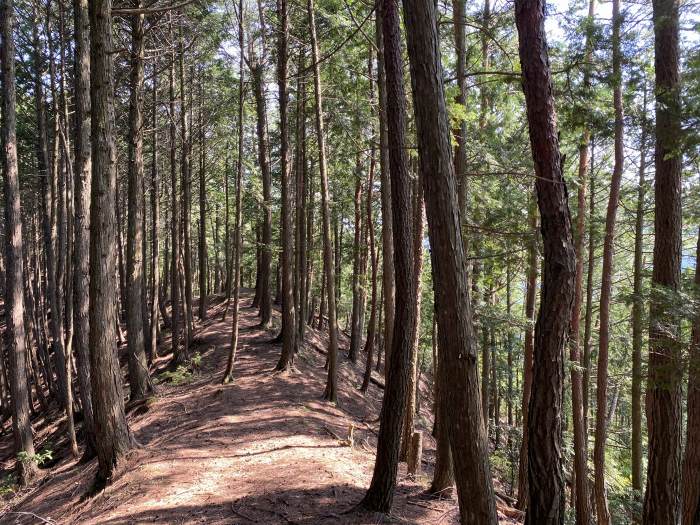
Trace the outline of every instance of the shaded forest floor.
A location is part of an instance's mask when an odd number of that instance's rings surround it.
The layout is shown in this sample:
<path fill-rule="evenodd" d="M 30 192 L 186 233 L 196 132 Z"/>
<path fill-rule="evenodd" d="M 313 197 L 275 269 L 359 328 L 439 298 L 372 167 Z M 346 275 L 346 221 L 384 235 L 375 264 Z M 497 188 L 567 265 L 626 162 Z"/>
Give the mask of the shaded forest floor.
<path fill-rule="evenodd" d="M 243 295 L 240 338 L 235 370 L 235 382 L 223 387 L 220 382 L 229 348 L 231 314 L 221 322 L 222 304 L 216 302 L 209 310 L 209 320 L 199 324 L 192 353 L 200 353 L 201 363 L 192 375 L 184 374 L 182 383 L 158 382 L 156 395 L 145 411 L 134 410 L 128 415 L 131 428 L 141 446 L 131 454 L 114 483 L 93 497 L 85 498 L 96 472 L 96 459 L 81 466 L 56 442 L 55 459 L 40 481 L 2 504 L 0 523 L 72 523 L 125 525 L 138 523 L 291 524 L 366 524 L 386 523 L 445 524 L 458 523 L 458 511 L 454 499 L 436 500 L 422 495 L 431 477 L 435 443 L 430 435 L 429 402 L 424 398 L 417 424 L 424 432 L 423 475 L 414 480 L 406 478 L 405 464 L 401 464 L 393 510 L 391 516 L 350 511 L 361 499 L 371 479 L 382 390 L 373 383 L 366 395 L 360 393 L 364 354 L 355 366 L 342 355 L 339 370 L 339 403 L 337 407 L 321 400 L 325 383 L 324 356 L 317 350 L 326 348 L 326 335 L 311 329 L 295 362 L 296 370 L 288 375 L 271 373 L 279 357 L 280 345 L 269 342 L 277 333 L 258 329 L 256 311 L 248 307 L 251 295 Z M 39 420 L 36 426 L 39 445 L 60 436 L 62 429 Z M 0 464 L 5 474 L 11 463 L 11 439 L 6 431 L 0 443 Z M 353 448 L 345 442 L 350 425 L 355 427 Z M 163 368 L 168 356 L 155 363 Z M 503 523 L 513 523 L 499 512 Z M 341 348 L 347 348 L 347 340 L 341 339 Z"/>

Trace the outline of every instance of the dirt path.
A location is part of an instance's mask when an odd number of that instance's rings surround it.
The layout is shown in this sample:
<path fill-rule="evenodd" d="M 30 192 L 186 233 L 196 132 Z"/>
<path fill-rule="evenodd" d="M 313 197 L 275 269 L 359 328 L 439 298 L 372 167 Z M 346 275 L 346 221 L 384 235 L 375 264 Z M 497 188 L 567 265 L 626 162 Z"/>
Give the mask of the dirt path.
<path fill-rule="evenodd" d="M 366 398 L 357 391 L 361 371 L 342 358 L 339 408 L 320 400 L 325 380 L 322 356 L 312 345 L 325 346 L 318 333 L 312 331 L 307 344 L 296 359 L 296 373 L 284 375 L 270 373 L 279 355 L 279 346 L 268 342 L 274 334 L 258 330 L 253 309 L 243 308 L 240 345 L 235 368 L 236 382 L 223 387 L 219 383 L 229 346 L 230 320 L 220 322 L 220 305 L 210 310 L 211 322 L 199 331 L 197 349 L 202 355 L 202 365 L 191 382 L 177 386 L 161 384 L 156 399 L 145 414 L 130 416 L 131 429 L 143 447 L 132 454 L 122 473 L 110 487 L 91 499 L 83 498 L 95 473 L 95 462 L 82 466 L 68 459 L 51 469 L 40 485 L 19 494 L 0 517 L 0 523 L 42 523 L 38 516 L 50 522 L 97 524 L 169 523 L 260 524 L 403 523 L 457 523 L 455 502 L 426 500 L 420 495 L 429 478 L 407 481 L 403 464 L 392 516 L 348 512 L 361 498 L 371 478 L 377 425 L 363 422 L 377 417 L 381 392 L 373 385 Z M 351 424 L 355 425 L 355 447 L 343 443 Z M 430 460 L 431 449 L 424 456 Z"/>

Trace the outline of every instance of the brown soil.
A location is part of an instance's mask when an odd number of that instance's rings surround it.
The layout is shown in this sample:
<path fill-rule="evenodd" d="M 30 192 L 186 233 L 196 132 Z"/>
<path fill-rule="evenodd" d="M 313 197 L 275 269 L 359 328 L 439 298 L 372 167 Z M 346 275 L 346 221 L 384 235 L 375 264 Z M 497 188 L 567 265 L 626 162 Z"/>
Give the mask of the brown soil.
<path fill-rule="evenodd" d="M 43 479 L 4 503 L 0 523 L 131 524 L 139 523 L 290 524 L 375 524 L 379 523 L 458 524 L 458 511 L 454 499 L 436 500 L 422 495 L 430 480 L 435 444 L 429 434 L 429 400 L 424 397 L 417 427 L 424 432 L 423 475 L 415 480 L 408 479 L 402 463 L 391 516 L 354 511 L 371 480 L 382 391 L 373 383 L 365 396 L 358 391 L 364 363 L 354 365 L 342 356 L 339 371 L 339 406 L 334 406 L 321 399 L 325 383 L 325 335 L 312 329 L 295 362 L 296 370 L 286 375 L 271 372 L 279 356 L 279 345 L 270 343 L 275 333 L 257 329 L 255 311 L 246 307 L 251 297 L 246 295 L 243 302 L 240 338 L 233 385 L 221 386 L 220 381 L 229 347 L 230 317 L 221 323 L 221 303 L 209 311 L 210 321 L 199 327 L 195 351 L 202 354 L 201 366 L 186 385 L 158 384 L 156 396 L 145 413 L 131 412 L 129 423 L 141 447 L 131 454 L 113 483 L 97 495 L 87 497 L 96 469 L 96 460 L 81 465 L 58 449 L 59 462 L 44 471 Z M 11 440 L 6 432 L 0 443 L 3 472 L 12 467 Z M 45 441 L 61 430 L 40 419 L 36 423 L 38 441 Z M 499 507 L 501 523 L 512 523 L 500 511 L 513 515 L 511 509 Z M 351 425 L 355 428 L 352 448 L 345 442 Z M 166 357 L 155 364 L 165 366 Z"/>

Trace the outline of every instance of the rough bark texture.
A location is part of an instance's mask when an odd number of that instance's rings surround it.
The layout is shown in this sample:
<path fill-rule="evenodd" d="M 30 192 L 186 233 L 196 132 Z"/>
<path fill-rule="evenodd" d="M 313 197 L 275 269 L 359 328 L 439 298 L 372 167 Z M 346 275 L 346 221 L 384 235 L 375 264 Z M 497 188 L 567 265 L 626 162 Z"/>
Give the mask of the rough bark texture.
<path fill-rule="evenodd" d="M 127 285 L 126 310 L 127 332 L 127 348 L 129 371 L 130 399 L 135 400 L 145 397 L 150 390 L 148 368 L 145 351 L 145 338 L 142 312 L 144 283 L 144 264 L 142 246 L 144 233 L 143 228 L 144 203 L 143 196 L 144 163 L 143 156 L 143 99 L 144 65 L 143 61 L 144 49 L 144 15 L 133 15 L 131 23 L 131 62 L 130 85 L 129 126 L 128 146 L 129 150 L 128 185 L 128 218 L 126 275 Z M 135 8 L 141 7 L 141 0 L 136 0 Z"/>
<path fill-rule="evenodd" d="M 277 75 L 279 94 L 280 128 L 281 207 L 281 242 L 282 246 L 281 261 L 282 323 L 282 353 L 275 369 L 281 370 L 290 368 L 297 350 L 297 334 L 293 271 L 294 271 L 294 238 L 292 176 L 289 167 L 288 106 L 289 95 L 287 85 L 288 68 L 287 64 L 288 54 L 288 25 L 287 0 L 278 0 L 278 16 L 279 20 L 278 39 Z"/>
<path fill-rule="evenodd" d="M 89 5 L 91 48 L 91 96 L 92 110 L 91 133 L 93 169 L 91 209 L 90 270 L 90 346 L 91 376 L 98 462 L 97 482 L 105 482 L 110 479 L 116 467 L 132 446 L 132 439 L 126 421 L 116 345 L 117 336 L 116 331 L 117 314 L 115 297 L 117 292 L 115 247 L 116 243 L 116 145 L 114 127 L 114 101 L 112 81 L 113 49 L 112 37 L 111 0 L 90 0 Z"/>
<path fill-rule="evenodd" d="M 622 80 L 620 44 L 620 29 L 621 25 L 620 0 L 613 0 L 613 90 L 615 119 L 614 142 L 614 165 L 606 217 L 600 302 L 600 321 L 596 398 L 597 402 L 595 442 L 594 446 L 595 492 L 598 525 L 607 525 L 610 521 L 605 484 L 605 447 L 607 435 L 607 424 L 606 415 L 607 403 L 610 318 L 610 305 L 612 293 L 612 283 L 615 225 L 624 162 L 623 139 L 623 113 L 621 84 Z"/>
<path fill-rule="evenodd" d="M 644 501 L 643 522 L 649 525 L 676 524 L 680 517 L 680 504 L 682 401 L 681 383 L 682 377 L 681 354 L 678 325 L 674 305 L 669 303 L 680 286 L 681 253 L 681 139 L 679 51 L 679 0 L 653 0 L 653 14 L 655 38 L 656 114 L 655 181 L 655 230 L 649 336 L 650 342 L 646 404 L 648 440 L 647 488 Z"/>
<path fill-rule="evenodd" d="M 170 268 L 171 288 L 171 342 L 174 364 L 183 364 L 187 358 L 187 348 L 180 346 L 180 332 L 181 312 L 180 289 L 180 211 L 178 187 L 176 153 L 177 142 L 175 76 L 175 50 L 173 46 L 169 59 L 169 123 L 169 156 L 171 187 L 171 213 L 170 217 L 171 223 L 171 236 L 172 242 Z M 172 14 L 169 24 L 170 39 L 173 40 L 172 19 Z"/>
<path fill-rule="evenodd" d="M 17 464 L 18 479 L 21 485 L 27 485 L 39 473 L 33 457 L 35 452 L 30 417 L 30 397 L 27 374 L 27 340 L 24 323 L 24 304 L 23 285 L 24 281 L 23 248 L 20 193 L 18 166 L 16 127 L 15 50 L 13 37 L 14 19 L 13 0 L 4 0 L 0 5 L 0 61 L 2 85 L 2 157 L 4 176 L 5 248 L 5 301 L 6 337 L 11 372 L 10 385 L 12 400 L 12 424 L 15 446 L 15 455 L 19 456 Z"/>
<path fill-rule="evenodd" d="M 333 249 L 331 235 L 330 200 L 327 167 L 321 80 L 320 75 L 319 53 L 314 10 L 314 0 L 307 0 L 307 11 L 311 42 L 314 79 L 315 110 L 321 187 L 321 196 L 323 243 L 323 255 L 329 328 L 328 369 L 328 379 L 323 398 L 334 403 L 337 399 L 337 362 L 338 342 L 335 291 L 335 274 L 333 262 Z"/>
<path fill-rule="evenodd" d="M 233 305 L 231 341 L 227 363 L 222 382 L 225 384 L 231 381 L 237 348 L 239 327 L 241 264 L 242 237 L 241 233 L 242 213 L 242 190 L 241 186 L 243 171 L 244 139 L 244 52 L 243 9 L 243 0 L 239 0 L 239 13 L 240 13 L 238 30 L 240 59 L 239 60 L 238 127 L 238 149 L 236 173 L 234 236 L 233 243 L 234 255 L 233 268 L 234 272 L 233 283 Z"/>
<path fill-rule="evenodd" d="M 74 262 L 74 344 L 77 360 L 77 374 L 83 413 L 86 441 L 86 449 L 84 455 L 87 459 L 95 454 L 95 433 L 90 380 L 89 319 L 89 258 L 79 254 L 89 254 L 90 240 L 90 202 L 92 167 L 90 135 L 91 131 L 90 114 L 90 58 L 88 0 L 75 0 L 74 5 L 75 27 L 75 118 L 76 125 L 75 156 L 75 203 L 74 248 L 76 255 Z"/>
<path fill-rule="evenodd" d="M 381 7 L 386 79 L 388 148 L 391 178 L 392 216 L 394 247 L 394 264 L 396 283 L 396 300 L 395 317 L 391 351 L 387 353 L 387 378 L 381 413 L 375 466 L 370 486 L 362 502 L 363 506 L 376 511 L 387 512 L 391 509 L 395 489 L 403 422 L 405 417 L 406 399 L 409 380 L 411 355 L 414 341 L 416 313 L 415 308 L 416 296 L 413 237 L 411 184 L 405 145 L 406 98 L 403 85 L 400 22 L 399 9 L 396 0 L 383 0 Z"/>
<path fill-rule="evenodd" d="M 642 284 L 644 264 L 644 214 L 646 189 L 645 172 L 646 168 L 647 120 L 646 116 L 647 100 L 647 89 L 645 83 L 644 90 L 643 118 L 641 126 L 639 176 L 635 226 L 634 270 L 633 285 L 632 324 L 632 390 L 631 394 L 632 414 L 632 486 L 635 491 L 635 498 L 640 501 L 643 485 L 642 468 L 642 350 L 644 329 L 643 322 L 645 303 L 642 294 Z"/>
<path fill-rule="evenodd" d="M 414 101 L 421 173 L 423 183 L 431 246 L 440 353 L 439 358 L 445 366 L 446 382 L 452 387 L 445 392 L 447 403 L 452 413 L 446 425 L 452 449 L 460 510 L 461 523 L 495 524 L 497 520 L 488 455 L 487 441 L 479 405 L 477 360 L 469 289 L 466 276 L 467 263 L 463 245 L 457 197 L 457 187 L 451 151 L 436 19 L 436 7 L 432 0 L 403 0 Z"/>
<path fill-rule="evenodd" d="M 564 352 L 574 297 L 575 257 L 567 193 L 562 174 L 562 160 L 560 154 L 546 36 L 544 27 L 545 15 L 545 4 L 543 0 L 516 0 L 515 9 L 517 29 L 532 153 L 537 177 L 536 186 L 544 250 L 544 266 L 542 299 L 535 329 L 534 366 L 532 389 L 528 417 L 528 440 L 538 446 L 528 448 L 529 488 L 526 523 L 534 525 L 563 523 L 565 487 L 563 472 L 562 414 L 564 375 Z"/>
<path fill-rule="evenodd" d="M 260 323 L 261 327 L 270 327 L 272 320 L 271 274 L 272 250 L 272 224 L 271 191 L 272 179 L 269 162 L 267 124 L 267 112 L 264 94 L 263 64 L 259 62 L 251 69 L 252 82 L 256 105 L 258 144 L 258 160 L 260 168 L 263 186 L 261 255 L 260 264 L 260 289 L 261 293 L 259 307 Z"/>
<path fill-rule="evenodd" d="M 390 351 L 394 320 L 395 291 L 394 262 L 394 248 L 391 203 L 391 189 L 388 154 L 387 109 L 386 82 L 384 60 L 384 45 L 382 35 L 381 9 L 378 9 L 376 15 L 377 78 L 379 110 L 379 132 L 380 184 L 382 219 L 382 275 L 383 299 L 382 303 L 384 317 L 383 346 L 385 351 Z M 377 352 L 381 356 L 381 349 Z"/>
<path fill-rule="evenodd" d="M 570 346 L 572 405 L 572 416 L 574 439 L 574 462 L 576 521 L 577 525 L 588 525 L 592 520 L 588 491 L 588 450 L 586 431 L 584 422 L 583 391 L 580 326 L 583 297 L 583 283 L 585 248 L 585 231 L 587 209 L 586 202 L 590 133 L 585 125 L 579 146 L 577 206 L 576 229 L 576 261 L 575 292 L 570 330 Z M 590 35 L 586 35 L 586 63 L 590 62 L 592 47 Z M 590 84 L 590 67 L 585 67 L 583 83 L 586 89 Z M 595 0 L 590 0 L 588 16 L 591 22 L 595 11 Z"/>
<path fill-rule="evenodd" d="M 700 516 L 700 438 L 700 388 L 700 315 L 697 315 L 693 323 L 691 349 L 689 357 L 688 398 L 687 404 L 688 410 L 686 447 L 683 465 L 683 492 L 682 525 L 697 525 L 697 516 Z M 694 283 L 697 295 L 700 286 L 700 267 L 696 264 Z M 699 229 L 696 256 L 696 261 L 700 261 L 700 231 Z"/>

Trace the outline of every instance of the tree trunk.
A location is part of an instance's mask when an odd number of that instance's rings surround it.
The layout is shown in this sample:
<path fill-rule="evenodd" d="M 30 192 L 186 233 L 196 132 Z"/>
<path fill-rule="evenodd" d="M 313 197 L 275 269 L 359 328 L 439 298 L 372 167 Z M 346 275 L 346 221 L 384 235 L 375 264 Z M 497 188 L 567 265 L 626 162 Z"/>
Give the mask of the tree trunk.
<path fill-rule="evenodd" d="M 77 372 L 86 438 L 86 447 L 83 458 L 88 459 L 94 456 L 96 452 L 90 373 L 89 320 L 89 280 L 89 258 L 80 255 L 89 253 L 90 239 L 90 202 L 92 167 L 90 136 L 91 132 L 90 113 L 90 54 L 88 0 L 75 0 L 74 5 L 75 27 L 75 117 L 76 126 L 75 135 L 75 202 L 74 247 L 76 255 L 74 262 L 74 338 L 77 360 Z"/>
<path fill-rule="evenodd" d="M 517 508 L 523 510 L 527 509 L 528 495 L 528 451 L 529 447 L 528 434 L 529 403 L 532 389 L 534 337 L 535 307 L 537 295 L 537 279 L 539 267 L 536 236 L 538 227 L 537 211 L 535 198 L 531 196 L 528 208 L 528 218 L 529 230 L 531 237 L 528 248 L 528 265 L 525 304 L 525 316 L 527 324 L 525 329 L 523 367 L 523 386 L 521 410 L 522 414 L 522 427 L 523 431 L 519 459 L 518 488 Z"/>
<path fill-rule="evenodd" d="M 207 315 L 207 301 L 208 297 L 207 282 L 207 238 L 206 231 L 207 209 L 206 176 L 206 141 L 204 119 L 202 108 L 203 100 L 205 96 L 202 79 L 200 77 L 199 102 L 199 128 L 200 150 L 199 187 L 199 244 L 198 242 L 199 254 L 198 260 L 199 266 L 199 317 L 202 321 L 206 319 Z M 215 265 L 214 273 L 218 276 L 218 269 Z"/>
<path fill-rule="evenodd" d="M 409 380 L 406 395 L 406 404 L 401 444 L 400 461 L 407 461 L 415 428 L 416 404 L 417 400 L 416 395 L 418 387 L 418 354 L 420 350 L 420 331 L 422 287 L 421 281 L 423 262 L 423 252 L 422 248 L 423 238 L 423 215 L 424 209 L 422 188 L 418 179 L 413 183 L 413 236 L 414 264 L 414 283 L 416 298 L 414 306 L 415 314 L 415 319 L 414 323 L 416 327 L 412 344 L 411 356 L 409 372 Z"/>
<path fill-rule="evenodd" d="M 376 16 L 377 75 L 379 119 L 380 185 L 382 220 L 382 284 L 384 328 L 383 333 L 383 347 L 390 352 L 395 313 L 394 311 L 395 305 L 394 246 L 393 238 L 391 189 L 388 154 L 387 102 L 385 64 L 382 31 L 381 9 L 377 9 Z M 378 349 L 379 360 L 381 358 L 381 349 Z"/>
<path fill-rule="evenodd" d="M 307 0 L 307 10 L 309 27 L 311 39 L 314 79 L 314 86 L 316 109 L 316 128 L 318 147 L 322 202 L 323 252 L 325 278 L 329 325 L 328 372 L 328 377 L 323 399 L 333 402 L 337 402 L 337 353 L 338 349 L 335 292 L 335 279 L 333 263 L 333 249 L 331 237 L 330 198 L 327 170 L 322 91 L 320 73 L 319 54 L 314 9 L 314 0 Z"/>
<path fill-rule="evenodd" d="M 183 28 L 181 24 L 179 39 L 179 52 L 180 115 L 181 156 L 182 204 L 181 214 L 182 218 L 182 244 L 181 244 L 184 281 L 183 307 L 185 336 L 184 343 L 187 353 L 192 340 L 193 328 L 192 252 L 191 232 L 192 178 L 192 142 L 190 129 L 191 123 L 191 113 L 193 105 L 191 99 L 192 89 L 191 82 L 186 79 L 184 60 L 185 49 L 184 44 Z M 189 99 L 186 103 L 186 85 L 190 85 Z"/>
<path fill-rule="evenodd" d="M 180 220 L 180 212 L 178 186 L 176 153 L 177 149 L 177 132 L 175 78 L 175 50 L 174 43 L 170 54 L 169 75 L 169 117 L 170 125 L 169 129 L 170 151 L 169 157 L 171 181 L 171 236 L 172 240 L 170 273 L 171 285 L 171 324 L 173 364 L 182 364 L 188 359 L 186 344 L 181 348 L 180 343 L 180 324 L 181 320 L 180 285 L 180 230 L 179 226 Z M 175 41 L 172 25 L 172 12 L 169 21 L 169 34 L 171 42 Z"/>
<path fill-rule="evenodd" d="M 497 520 L 489 463 L 487 441 L 479 405 L 477 358 L 474 340 L 470 292 L 466 276 L 467 262 L 463 245 L 457 197 L 457 186 L 451 154 L 449 131 L 436 26 L 436 6 L 432 0 L 403 0 L 414 101 L 420 163 L 430 237 L 438 321 L 439 349 L 450 390 L 446 391 L 446 405 L 453 411 L 446 425 L 452 449 L 460 509 L 461 523 L 495 524 Z"/>
<path fill-rule="evenodd" d="M 560 154 L 546 36 L 544 28 L 544 0 L 516 0 L 515 9 L 520 55 L 532 153 L 537 178 L 535 183 L 541 220 L 541 230 L 544 243 L 544 266 L 542 299 L 535 330 L 535 346 L 532 389 L 528 417 L 528 443 L 537 443 L 537 447 L 529 447 L 529 500 L 525 524 L 547 524 L 563 523 L 565 491 L 562 450 L 562 412 L 564 377 L 564 351 L 574 298 L 575 256 L 566 188 L 562 173 L 562 159 Z"/>
<path fill-rule="evenodd" d="M 572 412 L 574 443 L 576 525 L 589 525 L 592 519 L 588 489 L 588 452 L 584 413 L 583 379 L 581 369 L 580 333 L 581 308 L 583 300 L 583 283 L 585 236 L 586 201 L 590 132 L 585 125 L 581 138 L 579 150 L 576 235 L 576 260 L 575 293 L 570 328 L 570 361 L 574 364 L 571 368 Z M 591 36 L 587 33 L 585 46 L 586 52 L 586 63 L 590 63 L 592 51 Z M 583 87 L 590 88 L 590 66 L 585 66 L 584 71 Z M 595 7 L 595 0 L 589 0 L 588 23 L 592 23 Z"/>
<path fill-rule="evenodd" d="M 263 195 L 263 211 L 260 270 L 260 287 L 261 293 L 259 306 L 260 326 L 266 328 L 271 326 L 272 318 L 272 302 L 270 282 L 271 278 L 272 244 L 271 176 L 268 152 L 268 143 L 266 105 L 264 94 L 263 63 L 257 62 L 251 70 L 252 82 L 256 102 L 258 145 L 258 160 L 262 177 Z"/>
<path fill-rule="evenodd" d="M 145 351 L 144 326 L 142 312 L 144 281 L 144 264 L 142 246 L 144 233 L 143 228 L 143 184 L 144 172 L 143 149 L 143 100 L 144 66 L 143 62 L 144 48 L 144 15 L 133 15 L 131 22 L 131 61 L 130 84 L 129 127 L 128 212 L 127 249 L 127 293 L 126 302 L 127 334 L 127 348 L 129 371 L 130 399 L 134 401 L 144 398 L 150 391 L 148 368 Z M 136 0 L 135 7 L 141 8 L 141 0 Z"/>
<path fill-rule="evenodd" d="M 394 245 L 394 264 L 396 284 L 396 302 L 394 326 L 391 342 L 391 350 L 387 352 L 386 367 L 386 384 L 382 405 L 375 466 L 371 484 L 361 503 L 366 508 L 381 512 L 389 512 L 393 500 L 399 457 L 402 427 L 404 422 L 412 352 L 416 327 L 416 296 L 413 230 L 413 211 L 410 176 L 405 145 L 406 119 L 406 98 L 403 85 L 399 5 L 393 0 L 384 0 L 381 5 L 382 30 L 384 49 L 384 62 L 386 74 L 386 118 L 387 122 L 389 163 L 391 176 L 392 218 Z"/>
<path fill-rule="evenodd" d="M 615 121 L 614 142 L 615 157 L 606 217 L 600 302 L 600 326 L 597 370 L 596 407 L 596 428 L 594 449 L 595 491 L 598 525 L 606 525 L 610 524 L 610 514 L 608 509 L 605 482 L 605 448 L 607 429 L 606 418 L 607 394 L 610 317 L 610 304 L 612 293 L 612 282 L 614 247 L 615 223 L 620 194 L 620 188 L 624 163 L 622 90 L 621 86 L 622 80 L 620 44 L 620 29 L 622 20 L 620 13 L 620 0 L 613 0 L 613 87 Z"/>
<path fill-rule="evenodd" d="M 653 0 L 653 13 L 655 44 L 656 145 L 655 154 L 655 234 L 650 312 L 650 342 L 646 402 L 648 441 L 647 487 L 644 500 L 643 523 L 651 525 L 677 523 L 680 517 L 681 497 L 680 488 L 682 443 L 682 380 L 681 349 L 678 343 L 679 326 L 675 307 L 667 298 L 679 290 L 682 251 L 681 154 L 682 133 L 681 122 L 679 55 L 679 2 L 675 0 Z"/>
<path fill-rule="evenodd" d="M 23 293 L 24 271 L 22 255 L 23 247 L 16 128 L 15 46 L 13 38 L 14 20 L 14 9 L 13 0 L 4 0 L 0 6 L 0 35 L 2 42 L 0 49 L 0 61 L 2 85 L 2 134 L 5 210 L 5 259 L 6 265 L 5 310 L 6 328 L 11 375 L 10 387 L 12 399 L 12 425 L 15 445 L 14 452 L 18 459 L 17 464 L 18 479 L 22 486 L 28 485 L 38 473 L 34 455 L 33 434 L 29 415 L 30 407 L 30 394 L 27 388 L 27 343 L 24 325 L 24 297 Z"/>
<path fill-rule="evenodd" d="M 152 88 L 152 120 L 151 125 L 153 132 L 152 152 L 151 203 L 152 226 L 151 249 L 151 294 L 150 317 L 151 321 L 148 353 L 150 362 L 158 355 L 158 339 L 160 290 L 160 186 L 158 160 L 158 121 L 157 117 L 158 105 L 158 81 L 157 68 L 155 64 L 153 70 L 154 74 Z"/>
<path fill-rule="evenodd" d="M 117 292 L 115 247 L 116 243 L 116 144 L 114 128 L 114 99 L 112 81 L 113 72 L 111 0 L 91 0 L 89 4 L 91 51 L 91 133 L 93 168 L 91 208 L 90 267 L 90 346 L 91 376 L 98 462 L 97 483 L 106 483 L 133 444 L 125 415 L 116 344 L 116 327 L 117 315 L 115 297 Z"/>
<path fill-rule="evenodd" d="M 683 464 L 682 525 L 695 525 L 700 514 L 700 479 L 698 475 L 700 471 L 700 443 L 697 438 L 700 432 L 700 315 L 696 315 L 693 323 L 691 349 L 689 357 L 688 398 L 687 404 L 688 409 L 686 449 Z M 697 293 L 700 288 L 700 267 L 696 264 L 694 283 Z M 696 261 L 700 261 L 700 231 L 699 229 L 696 256 Z"/>
<path fill-rule="evenodd" d="M 365 291 L 363 259 L 364 249 L 363 245 L 364 239 L 364 229 L 362 203 L 363 202 L 361 173 L 362 171 L 361 152 L 357 151 L 354 202 L 354 227 L 353 250 L 352 297 L 351 330 L 351 338 L 348 357 L 351 362 L 356 363 L 362 341 L 362 332 L 364 325 Z"/>
<path fill-rule="evenodd" d="M 370 140 L 371 144 L 370 163 L 367 185 L 366 210 L 366 220 L 369 242 L 369 249 L 371 268 L 371 281 L 370 316 L 368 321 L 367 336 L 364 347 L 366 355 L 366 366 L 362 384 L 360 388 L 360 392 L 366 392 L 370 383 L 377 326 L 377 289 L 378 257 L 376 252 L 373 213 L 373 188 L 376 163 L 374 140 L 375 142 L 376 132 L 373 118 L 372 122 Z M 369 49 L 368 70 L 368 78 L 370 78 L 370 88 L 369 99 L 372 106 L 375 100 L 374 85 L 372 81 L 373 73 L 373 49 L 370 43 Z"/>
<path fill-rule="evenodd" d="M 276 367 L 277 371 L 291 369 L 297 348 L 297 339 L 296 312 L 294 298 L 294 249 L 293 198 L 292 177 L 289 167 L 288 101 L 289 97 L 287 82 L 288 68 L 288 36 L 289 32 L 288 23 L 287 0 L 278 0 L 278 13 L 279 23 L 278 32 L 277 75 L 279 94 L 280 128 L 281 198 L 281 242 L 282 246 L 281 257 L 282 326 L 282 352 Z"/>
<path fill-rule="evenodd" d="M 222 382 L 226 384 L 231 381 L 237 348 L 239 328 L 240 295 L 242 238 L 241 234 L 242 212 L 242 187 L 244 144 L 244 59 L 243 0 L 239 0 L 239 23 L 238 30 L 240 59 L 239 60 L 238 109 L 238 150 L 236 172 L 235 205 L 234 233 L 233 246 L 234 254 L 233 269 L 234 273 L 233 280 L 233 297 L 232 330 L 228 359 Z"/>

